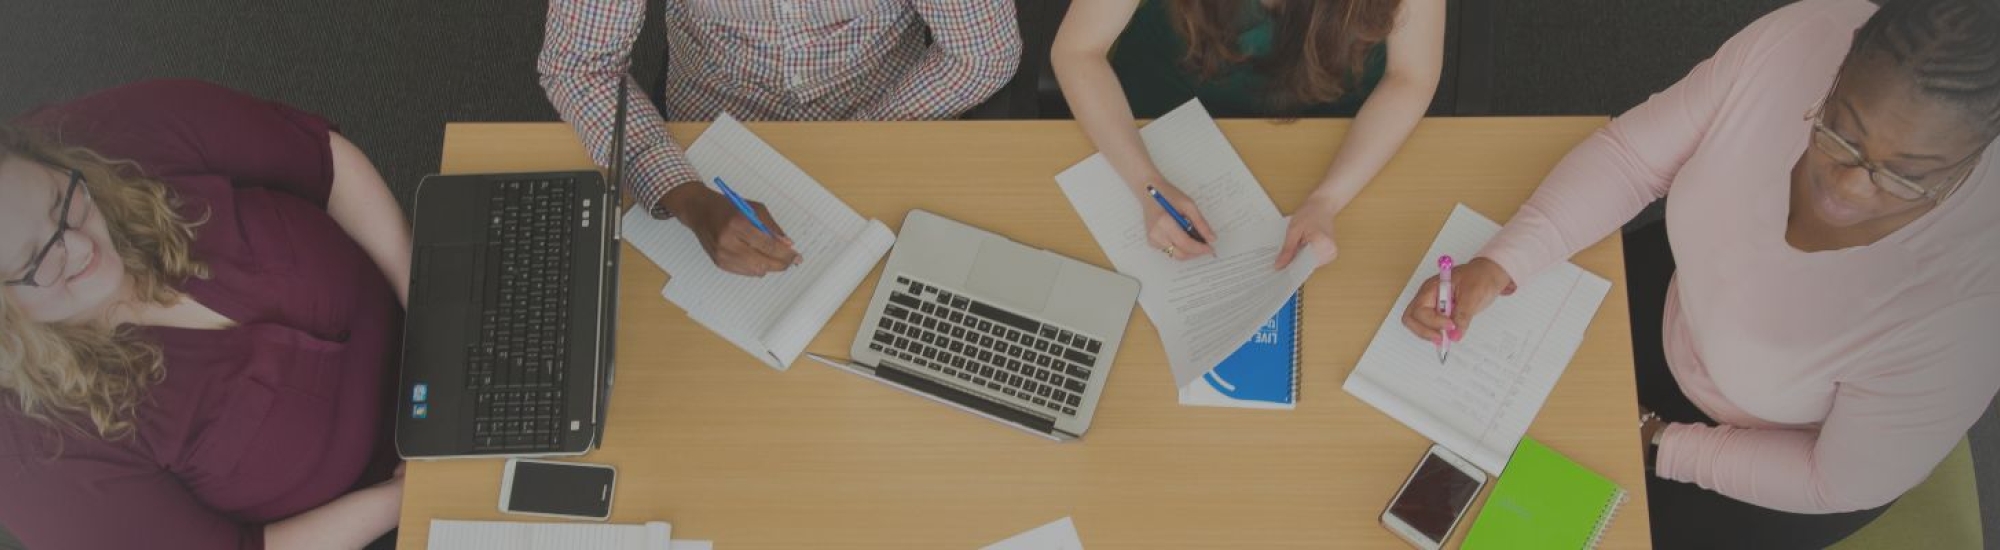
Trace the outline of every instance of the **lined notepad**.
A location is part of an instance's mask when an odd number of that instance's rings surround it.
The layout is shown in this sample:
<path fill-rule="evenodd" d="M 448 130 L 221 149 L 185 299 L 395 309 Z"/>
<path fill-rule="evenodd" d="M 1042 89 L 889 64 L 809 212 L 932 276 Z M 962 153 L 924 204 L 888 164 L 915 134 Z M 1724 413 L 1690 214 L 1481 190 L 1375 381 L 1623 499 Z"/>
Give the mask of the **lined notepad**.
<path fill-rule="evenodd" d="M 1535 548 L 1580 550 L 1594 548 L 1626 499 L 1627 492 L 1607 479 L 1532 439 L 1523 439 L 1464 541 L 1464 550 Z"/>
<path fill-rule="evenodd" d="M 1481 314 L 1462 340 L 1454 343 L 1448 362 L 1440 365 L 1435 344 L 1413 335 L 1402 323 L 1402 315 L 1422 284 L 1436 274 L 1437 258 L 1445 254 L 1469 261 L 1501 227 L 1463 205 L 1457 205 L 1342 388 L 1468 460 L 1491 475 L 1501 472 L 1583 340 L 1584 333 L 1612 284 L 1570 263 L 1555 265 L 1529 281 L 1518 281 L 1516 294 L 1498 298 Z"/>
<path fill-rule="evenodd" d="M 1289 300 L 1319 264 L 1309 259 L 1292 262 L 1285 270 L 1274 269 L 1288 223 L 1198 100 L 1194 99 L 1139 130 L 1153 162 L 1176 187 L 1193 199 L 1217 236 L 1214 256 L 1175 261 L 1146 240 L 1143 215 L 1145 205 L 1128 187 L 1100 152 L 1057 175 L 1056 181 L 1117 270 L 1142 282 L 1139 303 L 1157 329 L 1178 389 L 1186 387 L 1217 366 L 1249 338 Z"/>
<path fill-rule="evenodd" d="M 726 113 L 717 119 L 685 153 L 705 182 L 720 177 L 745 198 L 763 203 L 794 242 L 805 261 L 784 271 L 759 278 L 730 274 L 715 266 L 693 233 L 678 221 L 653 219 L 641 206 L 630 209 L 623 218 L 624 238 L 672 276 L 661 293 L 699 323 L 773 368 L 786 370 L 894 243 L 895 235 L 880 221 L 866 219 Z"/>

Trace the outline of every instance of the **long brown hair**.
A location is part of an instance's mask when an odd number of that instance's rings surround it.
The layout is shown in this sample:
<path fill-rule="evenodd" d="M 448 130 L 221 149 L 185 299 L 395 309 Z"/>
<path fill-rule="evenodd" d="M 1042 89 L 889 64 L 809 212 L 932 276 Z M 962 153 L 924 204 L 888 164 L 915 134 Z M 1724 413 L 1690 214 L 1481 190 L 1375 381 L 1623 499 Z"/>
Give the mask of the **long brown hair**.
<path fill-rule="evenodd" d="M 133 434 L 135 415 L 148 387 L 165 377 L 160 349 L 137 338 L 133 326 L 114 326 L 105 322 L 37 323 L 0 294 L 0 387 L 13 395 L 0 401 L 16 406 L 25 415 L 53 426 L 83 429 L 72 417 L 86 417 L 97 436 L 113 440 Z M 133 285 L 135 301 L 169 306 L 180 294 L 173 288 L 190 277 L 205 277 L 208 269 L 191 255 L 193 230 L 201 222 L 185 220 L 176 212 L 177 201 L 163 184 L 143 177 L 134 163 L 110 160 L 87 149 L 65 146 L 27 129 L 0 123 L 0 161 L 23 160 L 62 170 L 74 169 L 83 174 L 88 197 L 103 216 L 116 252 Z"/>
<path fill-rule="evenodd" d="M 1284 110 L 1333 101 L 1347 94 L 1357 82 L 1370 50 L 1385 40 L 1395 24 L 1400 0 L 1282 0 L 1270 10 L 1274 27 L 1272 49 L 1268 55 L 1254 61 L 1238 49 L 1240 13 L 1247 0 L 1173 0 L 1169 8 L 1174 27 L 1189 45 L 1182 63 L 1202 79 L 1212 79 L 1226 72 L 1230 66 L 1252 61 L 1254 70 L 1268 77 L 1267 102 L 1276 109 Z"/>

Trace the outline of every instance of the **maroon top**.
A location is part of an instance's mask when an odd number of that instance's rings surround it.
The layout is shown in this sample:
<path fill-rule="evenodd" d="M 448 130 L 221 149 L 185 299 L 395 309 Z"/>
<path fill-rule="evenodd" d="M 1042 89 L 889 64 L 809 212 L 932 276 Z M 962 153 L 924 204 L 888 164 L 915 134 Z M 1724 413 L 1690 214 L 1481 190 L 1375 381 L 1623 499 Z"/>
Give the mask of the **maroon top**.
<path fill-rule="evenodd" d="M 264 525 L 307 511 L 389 477 L 396 461 L 390 438 L 391 387 L 399 354 L 401 307 L 379 269 L 325 211 L 332 180 L 329 123 L 314 115 L 214 85 L 192 81 L 152 81 L 128 85 L 30 113 L 15 122 L 115 159 L 129 159 L 174 192 L 187 219 L 206 220 L 196 228 L 193 255 L 208 264 L 212 277 L 180 285 L 191 298 L 237 323 L 226 330 L 143 329 L 141 335 L 163 348 L 165 379 L 149 389 L 137 415 L 136 436 L 114 441 L 68 431 L 58 432 L 20 414 L 9 393 L 0 391 L 0 522 L 31 548 L 96 549 L 158 548 L 261 549 Z"/>

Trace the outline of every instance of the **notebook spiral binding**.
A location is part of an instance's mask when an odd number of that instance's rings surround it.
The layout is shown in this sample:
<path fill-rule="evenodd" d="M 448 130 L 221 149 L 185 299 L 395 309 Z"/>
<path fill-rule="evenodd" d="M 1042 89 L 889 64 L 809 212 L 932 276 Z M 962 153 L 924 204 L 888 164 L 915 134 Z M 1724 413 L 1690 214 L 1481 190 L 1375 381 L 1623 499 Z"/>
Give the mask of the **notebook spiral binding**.
<path fill-rule="evenodd" d="M 1293 298 L 1296 302 L 1294 310 L 1291 364 L 1292 370 L 1290 394 L 1290 402 L 1296 405 L 1299 401 L 1300 387 L 1303 372 L 1303 368 L 1301 351 L 1304 338 L 1303 315 L 1304 304 L 1303 289 L 1296 291 Z"/>
<path fill-rule="evenodd" d="M 1628 498 L 1628 493 L 1621 488 L 1617 492 L 1615 497 L 1608 502 L 1600 515 L 1599 520 L 1591 537 L 1583 548 L 1589 550 L 1597 548 L 1619 510 Z"/>

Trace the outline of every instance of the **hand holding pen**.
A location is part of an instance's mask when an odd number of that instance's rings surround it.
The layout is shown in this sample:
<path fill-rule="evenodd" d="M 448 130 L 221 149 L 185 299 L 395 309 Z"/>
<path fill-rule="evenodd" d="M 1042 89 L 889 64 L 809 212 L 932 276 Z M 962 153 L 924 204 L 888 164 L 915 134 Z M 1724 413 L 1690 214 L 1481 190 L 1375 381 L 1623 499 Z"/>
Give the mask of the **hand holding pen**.
<path fill-rule="evenodd" d="M 1146 208 L 1145 225 L 1148 241 L 1166 255 L 1177 260 L 1183 260 L 1214 252 L 1210 244 L 1216 237 L 1191 199 L 1172 186 L 1162 182 L 1146 188 L 1146 199 L 1151 203 Z"/>
<path fill-rule="evenodd" d="M 730 273 L 747 276 L 759 276 L 784 270 L 804 261 L 782 228 L 763 205 L 741 197 L 717 177 L 715 190 L 694 181 L 680 185 L 669 191 L 660 202 L 672 215 L 691 230 L 717 267 Z"/>
<path fill-rule="evenodd" d="M 1474 319 L 1499 297 L 1513 294 L 1516 288 L 1512 277 L 1494 261 L 1481 257 L 1459 265 L 1446 257 L 1439 260 L 1439 274 L 1425 282 L 1405 310 L 1403 322 L 1413 334 L 1437 346 L 1440 363 L 1447 360 L 1451 344 L 1463 340 Z"/>

